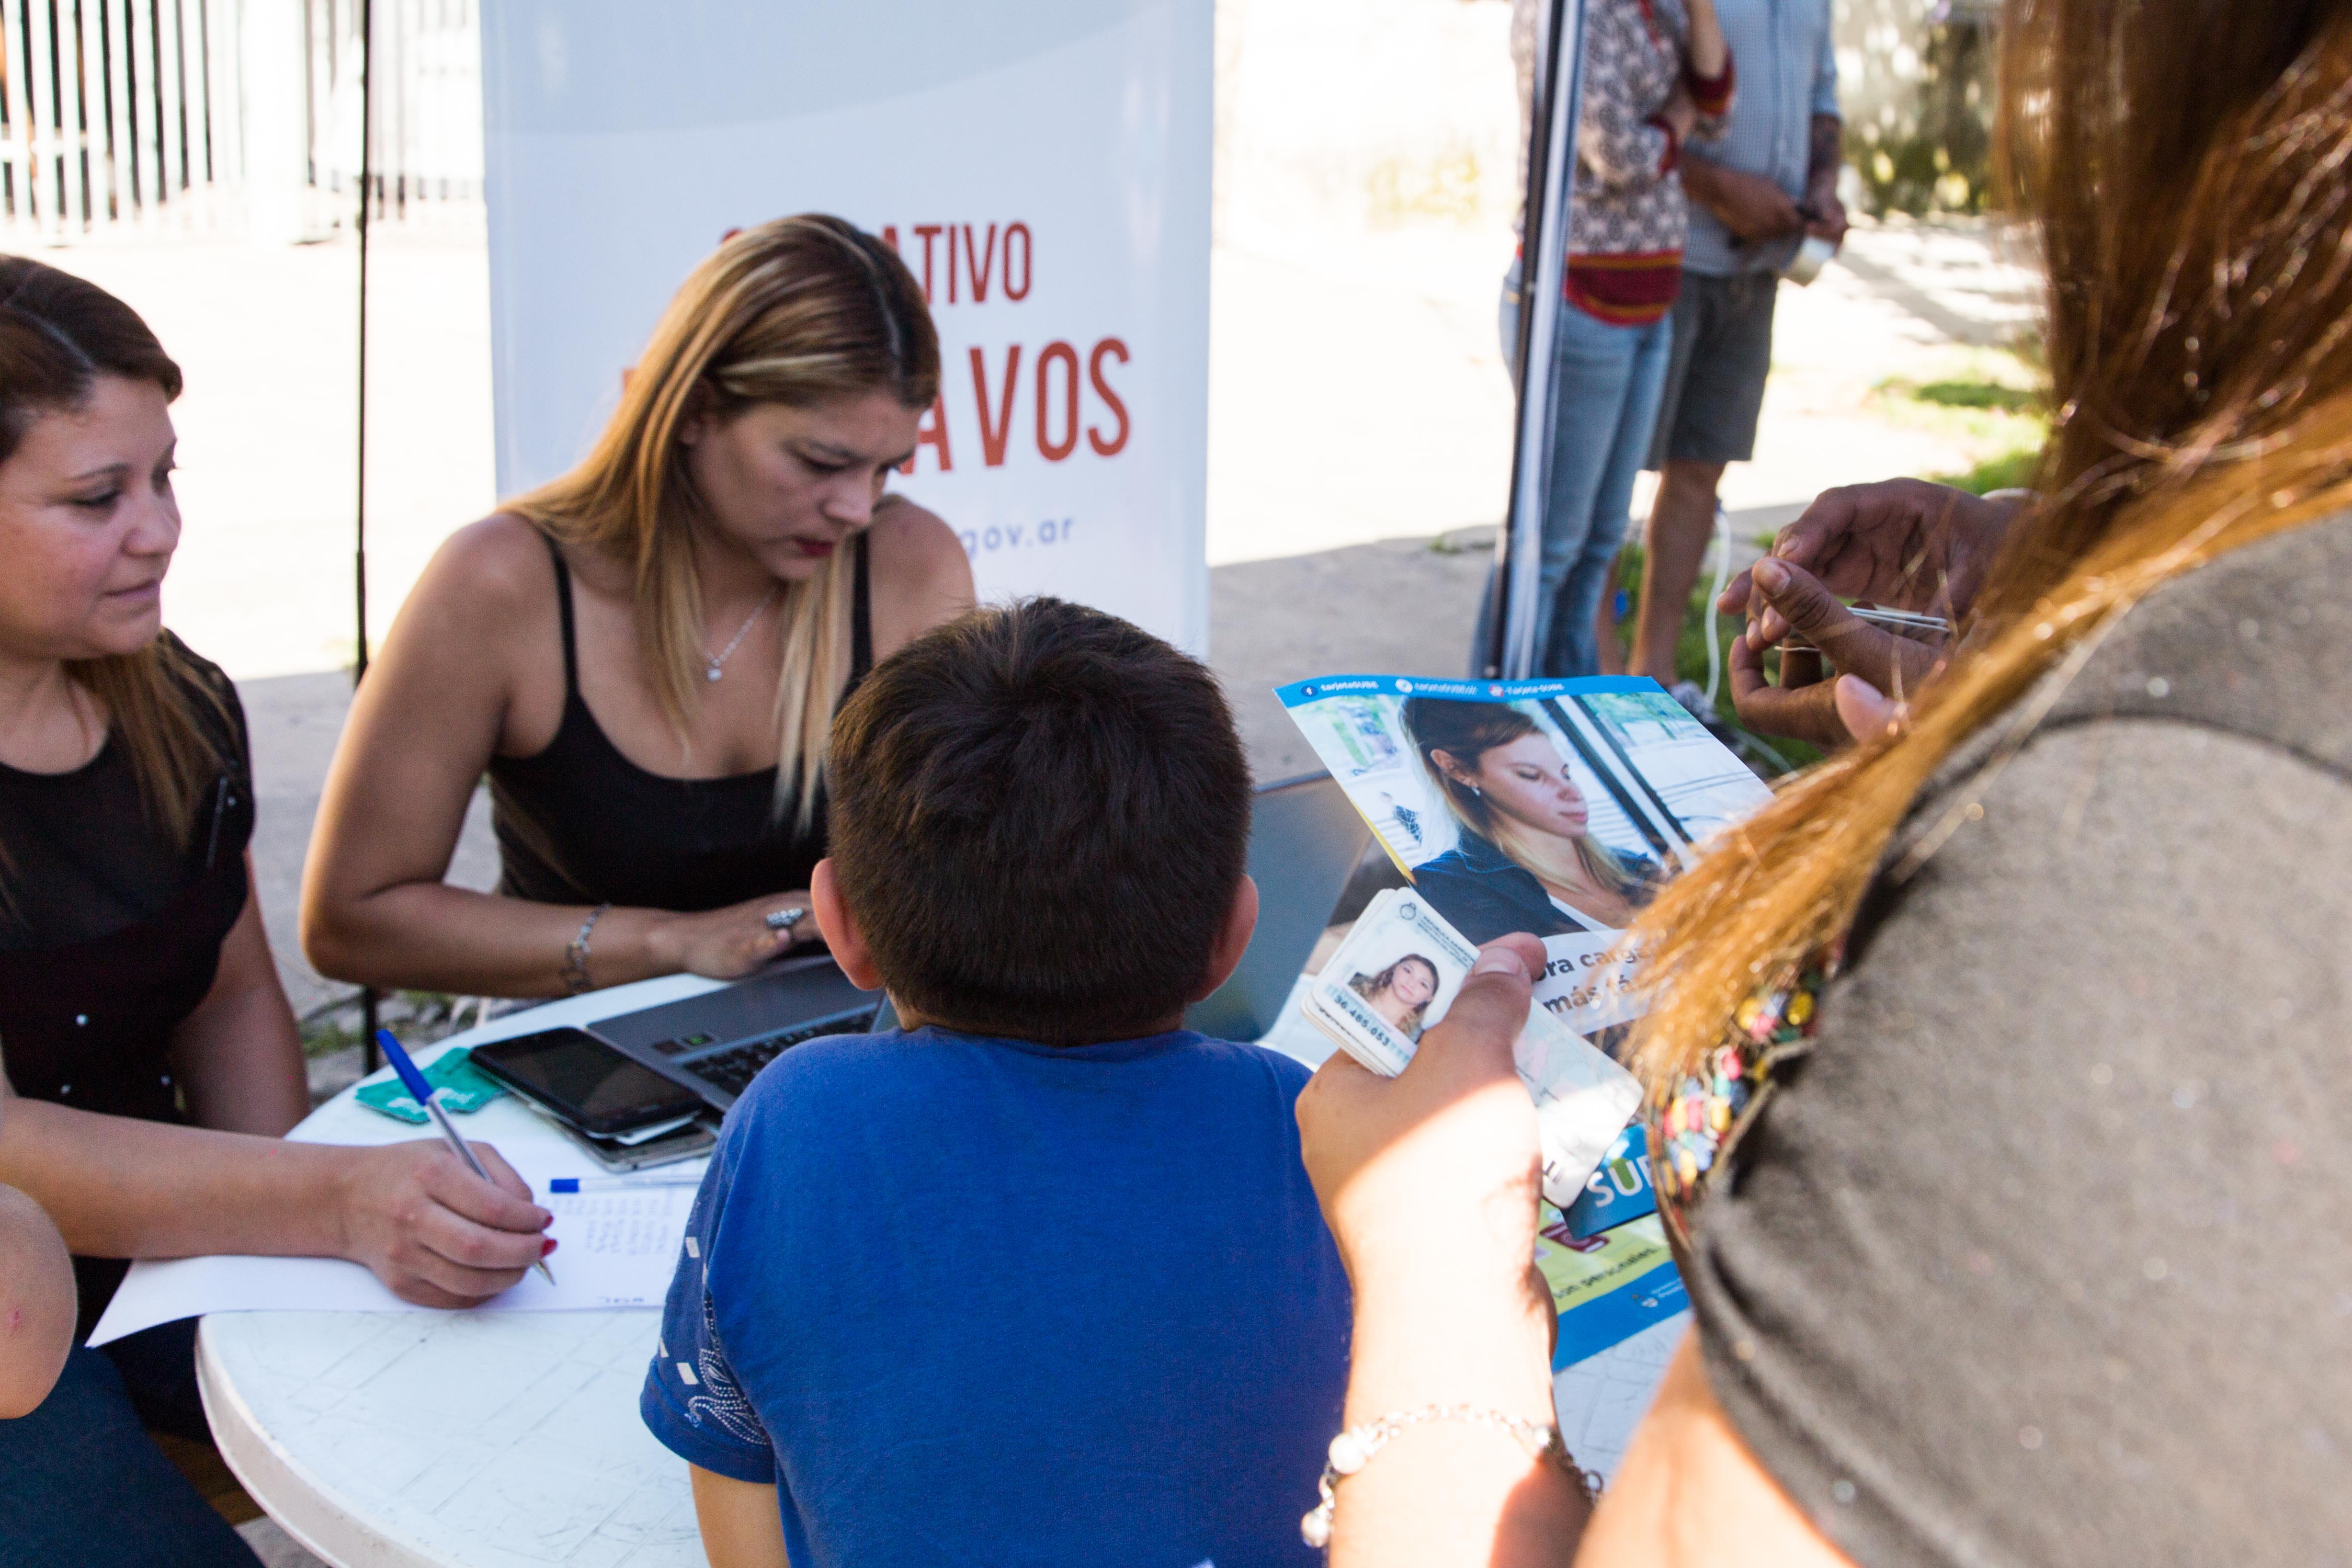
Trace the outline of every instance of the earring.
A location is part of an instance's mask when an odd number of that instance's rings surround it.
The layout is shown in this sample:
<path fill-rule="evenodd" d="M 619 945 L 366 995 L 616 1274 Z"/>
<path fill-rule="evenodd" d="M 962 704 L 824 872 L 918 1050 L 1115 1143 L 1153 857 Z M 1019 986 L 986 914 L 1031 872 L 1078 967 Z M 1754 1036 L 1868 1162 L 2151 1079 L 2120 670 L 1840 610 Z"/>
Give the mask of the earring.
<path fill-rule="evenodd" d="M 1473 795 L 1483 799 L 1483 792 L 1475 783 L 1468 785 Z"/>

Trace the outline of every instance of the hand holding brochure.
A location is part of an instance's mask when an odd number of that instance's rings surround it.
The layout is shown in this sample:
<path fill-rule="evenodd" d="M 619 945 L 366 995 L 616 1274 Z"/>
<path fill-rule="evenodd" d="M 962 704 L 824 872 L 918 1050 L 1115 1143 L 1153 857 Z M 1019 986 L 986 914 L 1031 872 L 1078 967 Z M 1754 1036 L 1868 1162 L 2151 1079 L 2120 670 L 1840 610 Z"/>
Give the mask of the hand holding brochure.
<path fill-rule="evenodd" d="M 1276 695 L 1427 907 L 1474 944 L 1519 931 L 1541 939 L 1549 957 L 1535 996 L 1560 1023 L 1609 1051 L 1643 1007 L 1624 931 L 1704 842 L 1770 798 L 1769 789 L 1656 682 L 1633 677 L 1504 682 L 1376 675 L 1331 675 L 1281 687 Z"/>
<path fill-rule="evenodd" d="M 1412 890 L 1390 889 L 1374 898 L 1301 1001 L 1307 1018 L 1365 1068 L 1390 1078 L 1402 1071 L 1416 1052 L 1422 1033 L 1441 1021 L 1476 962 L 1476 950 Z M 1631 1075 L 1538 1005 L 1515 1046 L 1516 1065 L 1536 1104 L 1546 1198 L 1561 1206 L 1572 1205 L 1639 1104 L 1640 1088 Z"/>

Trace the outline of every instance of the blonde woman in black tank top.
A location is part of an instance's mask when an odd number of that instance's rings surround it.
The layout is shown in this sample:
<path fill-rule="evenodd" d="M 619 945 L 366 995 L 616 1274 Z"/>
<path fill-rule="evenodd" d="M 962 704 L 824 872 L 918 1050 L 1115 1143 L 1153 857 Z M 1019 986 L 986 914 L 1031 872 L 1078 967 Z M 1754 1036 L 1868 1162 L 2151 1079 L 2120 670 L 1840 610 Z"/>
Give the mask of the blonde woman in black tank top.
<path fill-rule="evenodd" d="M 962 546 L 938 516 L 884 490 L 888 470 L 909 458 L 939 381 L 938 342 L 919 287 L 890 247 L 836 218 L 802 216 L 733 237 L 690 277 L 656 329 L 607 429 L 580 468 L 451 537 L 420 580 L 363 682 L 328 780 L 304 886 L 302 942 L 320 973 L 349 981 L 477 994 L 544 997 L 680 971 L 730 979 L 809 941 L 807 871 L 824 853 L 823 763 L 832 711 L 872 661 L 972 604 L 972 581 Z M 475 892 L 443 882 L 475 785 L 488 774 L 503 870 L 497 892 Z"/>

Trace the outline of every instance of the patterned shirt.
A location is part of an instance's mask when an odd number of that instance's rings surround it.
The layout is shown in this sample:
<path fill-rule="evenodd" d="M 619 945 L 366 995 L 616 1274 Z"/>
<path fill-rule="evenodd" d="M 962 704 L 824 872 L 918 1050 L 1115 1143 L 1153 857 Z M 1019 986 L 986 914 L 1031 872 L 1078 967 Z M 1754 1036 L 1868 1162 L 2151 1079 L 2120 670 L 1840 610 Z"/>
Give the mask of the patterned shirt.
<path fill-rule="evenodd" d="M 1641 325 L 1664 316 L 1676 297 L 1688 222 L 1687 205 L 1676 168 L 1681 148 L 1663 112 L 1678 85 L 1686 86 L 1700 114 L 1693 135 L 1703 140 L 1719 135 L 1733 99 L 1733 64 L 1728 58 L 1717 78 L 1699 79 L 1688 67 L 1689 19 L 1683 0 L 1592 0 L 1587 10 L 1584 69 L 1577 164 L 1569 225 L 1566 291 L 1569 301 L 1605 322 Z"/>
<path fill-rule="evenodd" d="M 1716 0 L 1728 46 L 1743 64 L 1738 100 L 1719 140 L 1703 152 L 1706 159 L 1734 170 L 1770 178 L 1792 197 L 1802 199 L 1811 170 L 1812 121 L 1818 116 L 1837 117 L 1840 113 L 1831 0 Z M 1692 202 L 1685 270 L 1713 276 L 1780 270 L 1793 258 L 1802 237 L 1799 233 L 1743 246 L 1705 206 Z"/>

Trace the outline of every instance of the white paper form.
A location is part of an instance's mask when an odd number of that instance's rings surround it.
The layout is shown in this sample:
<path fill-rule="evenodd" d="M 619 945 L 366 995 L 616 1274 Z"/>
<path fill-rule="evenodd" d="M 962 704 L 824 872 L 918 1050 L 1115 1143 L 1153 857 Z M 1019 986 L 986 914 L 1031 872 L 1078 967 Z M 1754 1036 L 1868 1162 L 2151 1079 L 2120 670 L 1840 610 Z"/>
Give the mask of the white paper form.
<path fill-rule="evenodd" d="M 557 1216 L 550 1231 L 562 1244 L 548 1261 L 558 1268 L 559 1286 L 550 1287 L 533 1272 L 499 1300 L 503 1302 L 520 1294 L 526 1286 L 536 1286 L 540 1294 L 566 1300 L 546 1302 L 543 1310 L 572 1307 L 657 1307 L 663 1304 L 681 1248 L 696 1188 L 679 1184 L 648 1188 L 547 1195 L 539 1200 Z"/>
<path fill-rule="evenodd" d="M 548 1232 L 561 1244 L 547 1261 L 558 1282 L 552 1286 L 532 1270 L 519 1284 L 471 1310 L 527 1311 L 661 1306 L 679 1254 L 696 1188 L 677 1184 L 571 1194 L 548 1194 L 543 1182 L 532 1182 L 538 1202 L 556 1216 Z M 211 1312 L 257 1310 L 432 1311 L 401 1300 L 363 1266 L 338 1259 L 227 1256 L 135 1263 L 96 1327 L 89 1342 L 94 1347 L 155 1325 Z"/>

